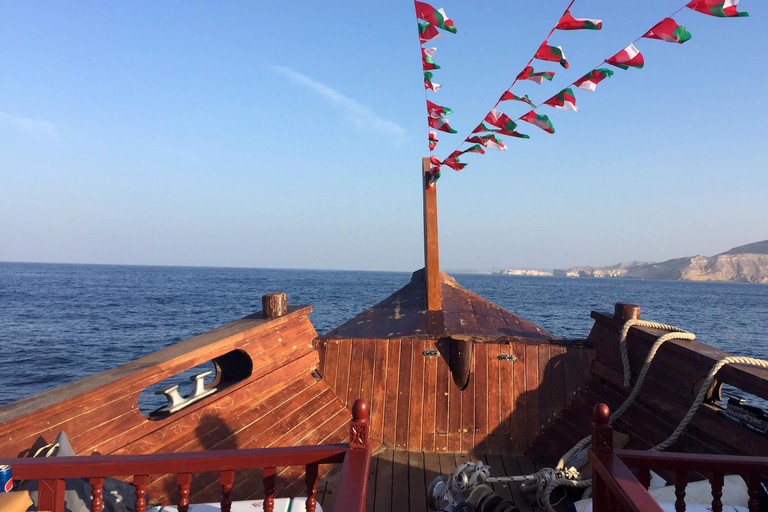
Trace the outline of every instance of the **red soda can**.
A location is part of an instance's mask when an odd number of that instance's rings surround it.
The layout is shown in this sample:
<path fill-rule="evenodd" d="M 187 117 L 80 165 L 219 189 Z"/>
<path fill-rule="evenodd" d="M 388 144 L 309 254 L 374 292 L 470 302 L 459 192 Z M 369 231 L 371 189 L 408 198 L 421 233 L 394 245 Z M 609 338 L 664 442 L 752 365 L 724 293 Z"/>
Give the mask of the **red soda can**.
<path fill-rule="evenodd" d="M 0 492 L 11 492 L 13 484 L 11 466 L 7 465 L 0 465 Z"/>

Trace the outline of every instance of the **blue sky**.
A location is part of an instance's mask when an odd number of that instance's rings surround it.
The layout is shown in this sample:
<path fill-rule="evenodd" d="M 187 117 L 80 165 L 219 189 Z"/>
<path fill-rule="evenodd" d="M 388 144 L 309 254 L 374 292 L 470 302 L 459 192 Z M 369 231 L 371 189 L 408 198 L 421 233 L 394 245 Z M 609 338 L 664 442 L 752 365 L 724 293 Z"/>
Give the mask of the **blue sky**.
<path fill-rule="evenodd" d="M 427 130 L 418 41 L 412 1 L 377 4 L 360 2 L 0 2 L 0 261 L 22 261 L 396 270 L 413 270 L 423 265 L 419 160 L 427 154 Z M 768 179 L 765 140 L 768 10 L 764 1 L 742 0 L 740 10 L 751 12 L 749 18 L 719 19 L 685 9 L 674 17 L 693 34 L 684 46 L 644 39 L 636 44 L 647 60 L 644 70 L 618 70 L 593 93 L 575 90 L 579 114 L 541 107 L 557 128 L 553 136 L 521 122 L 531 140 L 507 140 L 509 151 L 467 156 L 468 167 L 460 173 L 446 169 L 438 185 L 442 268 L 548 268 L 635 260 L 656 261 L 698 253 L 709 255 L 768 237 Z M 568 2 L 500 2 L 489 4 L 449 0 L 432 4 L 444 8 L 460 30 L 437 41 L 435 81 L 444 87 L 429 99 L 454 110 L 449 119 L 459 134 L 442 134 L 436 153 L 443 158 L 474 128 L 527 62 Z M 556 31 L 549 42 L 563 47 L 571 68 L 534 60 L 535 69 L 556 71 L 552 84 L 519 83 L 514 90 L 540 103 L 616 52 L 686 2 L 577 0 L 571 12 L 577 17 L 603 19 L 603 31 Z M 525 106 L 505 104 L 504 111 L 514 118 L 525 112 Z"/>

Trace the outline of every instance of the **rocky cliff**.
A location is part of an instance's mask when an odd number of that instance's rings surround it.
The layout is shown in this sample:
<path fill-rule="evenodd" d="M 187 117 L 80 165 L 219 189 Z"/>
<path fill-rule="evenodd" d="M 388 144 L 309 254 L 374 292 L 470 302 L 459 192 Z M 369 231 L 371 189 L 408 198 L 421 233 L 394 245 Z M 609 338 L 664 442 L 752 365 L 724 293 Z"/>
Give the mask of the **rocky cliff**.
<path fill-rule="evenodd" d="M 710 257 L 700 255 L 674 259 L 659 263 L 644 263 L 597 268 L 585 267 L 574 267 L 582 276 L 599 277 L 616 277 L 650 279 L 686 280 L 699 281 L 728 281 L 735 282 L 768 283 L 768 240 L 734 248 L 721 254 Z"/>

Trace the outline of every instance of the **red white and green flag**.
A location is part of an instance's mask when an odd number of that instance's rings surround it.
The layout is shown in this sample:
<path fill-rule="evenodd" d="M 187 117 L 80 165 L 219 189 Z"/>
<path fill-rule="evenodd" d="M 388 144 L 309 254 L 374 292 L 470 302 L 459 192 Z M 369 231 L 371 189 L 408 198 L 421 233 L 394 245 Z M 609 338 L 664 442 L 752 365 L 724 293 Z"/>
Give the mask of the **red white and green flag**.
<path fill-rule="evenodd" d="M 488 128 L 485 124 L 481 122 L 473 131 L 472 133 L 489 132 L 493 132 L 497 131 L 497 130 L 490 128 Z"/>
<path fill-rule="evenodd" d="M 530 138 L 528 135 L 520 133 L 515 130 L 510 131 L 502 129 L 495 132 L 501 135 L 511 136 L 512 137 L 528 139 Z"/>
<path fill-rule="evenodd" d="M 440 177 L 441 174 L 439 165 L 435 166 L 432 166 L 428 172 L 427 180 L 429 188 L 433 188 L 436 182 Z"/>
<path fill-rule="evenodd" d="M 544 104 L 555 108 L 579 112 L 579 108 L 575 104 L 575 97 L 571 88 L 565 88 L 551 98 L 544 102 Z"/>
<path fill-rule="evenodd" d="M 745 17 L 750 15 L 746 12 L 737 12 L 737 8 L 739 0 L 693 0 L 686 5 L 690 9 L 709 15 L 720 17 Z"/>
<path fill-rule="evenodd" d="M 440 89 L 442 85 L 437 83 L 432 82 L 433 73 L 428 71 L 424 71 L 424 81 L 425 89 L 430 89 L 436 92 Z"/>
<path fill-rule="evenodd" d="M 433 151 L 436 146 L 438 142 L 437 133 L 436 131 L 429 131 L 428 139 L 429 141 L 429 151 Z"/>
<path fill-rule="evenodd" d="M 604 61 L 610 64 L 616 66 L 622 69 L 626 70 L 630 67 L 641 69 L 644 65 L 644 58 L 638 49 L 632 44 L 631 44 L 612 57 Z"/>
<path fill-rule="evenodd" d="M 549 119 L 547 115 L 538 115 L 532 110 L 525 114 L 520 119 L 535 125 L 548 133 L 553 134 L 555 131 L 552 124 Z"/>
<path fill-rule="evenodd" d="M 566 70 L 569 66 L 563 51 L 561 47 L 550 46 L 545 42 L 543 42 L 533 58 L 548 61 L 559 62 Z"/>
<path fill-rule="evenodd" d="M 521 97 L 516 95 L 510 91 L 505 91 L 498 102 L 511 100 L 524 102 L 530 106 L 535 108 L 536 106 L 528 97 L 527 95 Z"/>
<path fill-rule="evenodd" d="M 546 80 L 551 81 L 556 73 L 552 72 L 542 72 L 536 73 L 532 66 L 526 66 L 526 68 L 517 76 L 516 80 L 530 80 L 535 82 L 540 85 Z"/>
<path fill-rule="evenodd" d="M 430 116 L 435 118 L 440 117 L 454 113 L 450 108 L 437 105 L 427 99 L 427 109 Z"/>
<path fill-rule="evenodd" d="M 442 164 L 450 167 L 457 171 L 462 170 L 468 164 L 460 162 L 458 156 L 462 153 L 458 151 L 454 151 L 450 156 L 443 160 Z"/>
<path fill-rule="evenodd" d="M 430 5 L 426 3 L 415 1 L 416 16 L 420 19 L 426 21 L 437 27 L 441 28 L 455 34 L 457 31 L 452 20 L 448 18 L 443 9 L 435 9 Z"/>
<path fill-rule="evenodd" d="M 665 18 L 654 26 L 653 28 L 643 35 L 644 38 L 659 39 L 659 40 L 681 44 L 691 39 L 691 35 L 684 26 L 679 25 L 671 18 Z"/>
<path fill-rule="evenodd" d="M 606 68 L 600 68 L 591 71 L 575 82 L 574 85 L 577 87 L 590 92 L 594 92 L 598 83 L 604 79 L 612 76 L 614 72 Z"/>
<path fill-rule="evenodd" d="M 449 133 L 458 133 L 453 129 L 449 126 L 447 119 L 443 117 L 436 117 L 428 116 L 428 122 L 429 126 L 439 131 L 443 131 Z"/>
<path fill-rule="evenodd" d="M 483 148 L 480 144 L 476 144 L 461 152 L 462 153 L 474 153 L 485 154 L 485 150 Z"/>
<path fill-rule="evenodd" d="M 517 126 L 515 122 L 504 113 L 494 109 L 488 113 L 484 119 L 486 122 L 503 130 L 507 130 L 513 132 Z"/>
<path fill-rule="evenodd" d="M 477 143 L 487 148 L 492 149 L 503 151 L 506 151 L 507 149 L 506 145 L 504 145 L 503 141 L 494 135 L 485 135 L 481 136 L 475 136 L 467 138 L 465 142 Z"/>
<path fill-rule="evenodd" d="M 576 19 L 571 15 L 569 10 L 566 10 L 555 28 L 561 30 L 577 30 L 582 29 L 601 30 L 602 26 L 602 21 L 598 19 Z"/>
<path fill-rule="evenodd" d="M 426 22 L 419 22 L 418 25 L 420 43 L 423 44 L 431 40 L 437 39 L 443 37 L 443 35 L 439 33 L 435 26 L 430 23 L 425 21 Z"/>
<path fill-rule="evenodd" d="M 427 70 L 440 69 L 440 66 L 436 64 L 433 58 L 436 52 L 437 48 L 431 47 L 433 48 L 422 48 L 422 56 L 423 70 Z"/>

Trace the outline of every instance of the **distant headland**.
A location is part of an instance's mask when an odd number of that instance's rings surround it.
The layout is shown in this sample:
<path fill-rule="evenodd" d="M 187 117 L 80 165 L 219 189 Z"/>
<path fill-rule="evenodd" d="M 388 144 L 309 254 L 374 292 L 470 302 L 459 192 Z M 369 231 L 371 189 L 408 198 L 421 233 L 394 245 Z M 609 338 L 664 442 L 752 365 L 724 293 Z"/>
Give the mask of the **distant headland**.
<path fill-rule="evenodd" d="M 732 282 L 768 283 L 768 240 L 740 246 L 710 257 L 699 255 L 673 259 L 658 263 L 639 262 L 635 261 L 606 267 L 579 266 L 568 269 L 555 269 L 551 272 L 538 270 L 505 269 L 494 273 L 509 275 L 581 277 L 620 278 Z"/>

